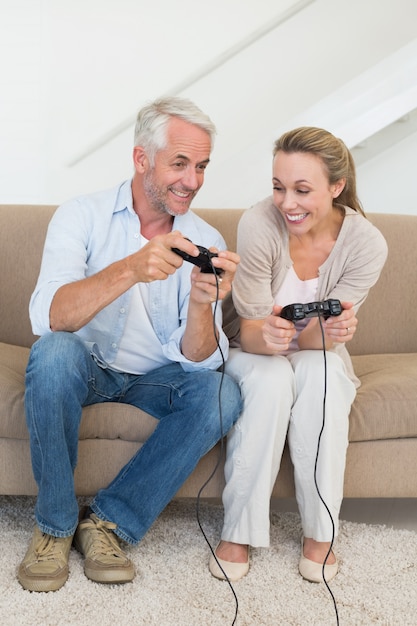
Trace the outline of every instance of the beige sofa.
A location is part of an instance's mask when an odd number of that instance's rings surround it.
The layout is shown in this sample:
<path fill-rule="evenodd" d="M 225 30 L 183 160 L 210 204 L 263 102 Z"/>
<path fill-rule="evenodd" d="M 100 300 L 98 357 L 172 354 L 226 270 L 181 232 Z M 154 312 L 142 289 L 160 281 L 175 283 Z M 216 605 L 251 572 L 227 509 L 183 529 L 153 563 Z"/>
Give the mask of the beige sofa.
<path fill-rule="evenodd" d="M 350 345 L 356 371 L 362 383 L 351 412 L 350 423 L 350 437 L 345 484 L 345 497 L 417 497 L 417 294 L 416 281 L 417 259 L 417 216 L 380 215 L 374 214 L 369 217 L 383 233 L 388 241 L 389 257 L 379 282 L 359 313 L 360 324 L 354 340 Z M 55 207 L 45 206 L 0 206 L 0 269 L 0 494 L 31 495 L 36 494 L 36 486 L 32 476 L 28 437 L 24 414 L 24 375 L 30 347 L 35 339 L 31 332 L 28 314 L 28 302 L 37 277 L 47 225 Z M 102 404 L 85 408 L 81 426 L 78 465 L 76 471 L 76 490 L 79 495 L 90 495 L 109 482 L 141 445 L 155 426 L 154 419 L 131 406 L 116 404 Z M 242 210 L 206 210 L 195 211 L 222 232 L 230 248 L 234 248 L 236 227 Z M 218 459 L 218 446 L 204 458 L 177 495 L 184 497 L 194 496 L 211 474 Z M 274 496 L 289 497 L 294 493 L 291 462 L 287 450 L 274 490 Z M 223 485 L 222 465 L 202 493 L 206 497 L 220 497 Z"/>

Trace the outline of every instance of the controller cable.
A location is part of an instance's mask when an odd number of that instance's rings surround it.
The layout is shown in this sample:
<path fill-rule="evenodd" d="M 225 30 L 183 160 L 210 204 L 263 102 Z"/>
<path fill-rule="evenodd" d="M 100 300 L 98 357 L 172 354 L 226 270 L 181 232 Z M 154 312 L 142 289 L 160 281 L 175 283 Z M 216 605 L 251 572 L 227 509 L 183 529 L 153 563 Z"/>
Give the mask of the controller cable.
<path fill-rule="evenodd" d="M 210 259 L 208 260 L 216 280 L 216 298 L 213 310 L 213 330 L 217 347 L 221 355 L 222 363 L 219 369 L 221 373 L 218 395 L 219 407 L 220 429 L 221 436 L 220 439 L 220 449 L 217 461 L 213 470 L 198 492 L 196 502 L 196 512 L 197 522 L 201 532 L 217 564 L 225 577 L 225 579 L 229 586 L 233 595 L 235 602 L 235 612 L 232 626 L 236 625 L 239 605 L 237 595 L 229 578 L 220 564 L 213 548 L 203 528 L 200 518 L 200 505 L 201 495 L 203 491 L 212 479 L 219 468 L 221 460 L 225 452 L 224 445 L 223 421 L 221 403 L 221 392 L 224 378 L 225 360 L 223 352 L 220 345 L 216 325 L 216 316 L 219 300 L 219 278 Z"/>
<path fill-rule="evenodd" d="M 337 626 L 339 626 L 339 616 L 335 597 L 325 577 L 325 565 L 332 551 L 335 539 L 335 524 L 330 510 L 320 492 L 317 480 L 317 469 L 319 454 L 321 439 L 325 427 L 326 413 L 327 383 L 327 361 L 324 330 L 322 320 L 322 315 L 320 311 L 318 311 L 318 316 L 322 339 L 324 367 L 324 382 L 323 405 L 323 416 L 321 429 L 319 434 L 314 469 L 314 480 L 318 496 L 325 508 L 330 518 L 332 529 L 332 536 L 329 549 L 324 560 L 322 568 L 322 577 L 329 593 L 332 599 L 335 612 Z"/>

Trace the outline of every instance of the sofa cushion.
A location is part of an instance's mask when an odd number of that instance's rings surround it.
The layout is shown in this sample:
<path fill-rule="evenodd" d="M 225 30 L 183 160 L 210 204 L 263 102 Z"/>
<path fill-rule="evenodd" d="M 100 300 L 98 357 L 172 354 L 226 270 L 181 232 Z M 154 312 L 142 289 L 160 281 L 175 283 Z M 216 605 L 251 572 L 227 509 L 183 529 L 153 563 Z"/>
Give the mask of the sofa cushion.
<path fill-rule="evenodd" d="M 108 403 L 92 405 L 84 408 L 79 435 L 80 440 L 97 438 L 106 439 L 120 439 L 133 442 L 145 442 L 152 433 L 158 423 L 157 419 L 131 405 L 123 403 L 116 403 L 108 402 Z"/>
<path fill-rule="evenodd" d="M 0 415 L 0 438 L 19 439 L 27 439 L 28 435 L 24 415 L 24 382 L 26 366 L 29 354 L 29 348 L 0 343 L 0 405 L 3 413 L 7 406 L 7 412 Z"/>
<path fill-rule="evenodd" d="M 417 353 L 405 354 L 360 355 L 352 357 L 355 371 L 361 380 L 361 386 L 358 390 L 350 415 L 349 442 L 417 437 L 417 424 L 414 400 L 417 377 Z M 157 424 L 157 420 L 131 405 L 120 403 L 105 403 L 84 408 L 80 429 L 80 439 L 120 439 L 133 442 L 145 442 Z M 27 361 L 29 354 L 29 348 L 0 343 L 0 405 L 9 407 L 8 413 L 0 416 L 0 437 L 11 439 L 29 439 L 24 416 L 24 380 Z"/>
<path fill-rule="evenodd" d="M 417 373 L 417 353 L 399 354 L 356 355 L 352 357 L 355 372 L 361 381 L 361 386 L 358 390 L 350 415 L 349 442 L 417 437 L 416 405 L 415 407 Z"/>
<path fill-rule="evenodd" d="M 119 403 L 107 403 L 99 405 L 93 405 L 84 409 L 80 429 L 80 439 L 100 438 L 105 439 L 121 439 L 134 442 L 145 442 L 157 424 L 157 420 L 140 410 L 130 405 Z M 29 348 L 0 343 L 0 406 L 8 408 L 8 412 L 0 417 L 0 438 L 17 439 L 29 439 L 24 414 L 24 381 L 27 362 L 29 355 Z"/>

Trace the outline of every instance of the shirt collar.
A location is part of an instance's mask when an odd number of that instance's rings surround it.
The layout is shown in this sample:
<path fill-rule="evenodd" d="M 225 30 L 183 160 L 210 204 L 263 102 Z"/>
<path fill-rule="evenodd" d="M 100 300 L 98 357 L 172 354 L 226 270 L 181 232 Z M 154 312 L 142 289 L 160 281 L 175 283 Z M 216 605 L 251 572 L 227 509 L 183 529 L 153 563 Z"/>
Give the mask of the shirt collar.
<path fill-rule="evenodd" d="M 128 209 L 130 212 L 134 212 L 133 207 L 132 186 L 132 179 L 129 179 L 120 184 L 114 208 L 114 213 L 116 213 Z"/>

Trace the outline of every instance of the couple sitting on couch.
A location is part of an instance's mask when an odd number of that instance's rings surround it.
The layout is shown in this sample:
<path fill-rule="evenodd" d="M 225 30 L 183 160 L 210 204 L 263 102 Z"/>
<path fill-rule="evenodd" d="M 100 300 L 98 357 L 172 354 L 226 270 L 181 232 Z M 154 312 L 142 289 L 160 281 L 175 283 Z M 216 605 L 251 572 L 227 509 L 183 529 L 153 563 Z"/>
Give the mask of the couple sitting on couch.
<path fill-rule="evenodd" d="M 304 127 L 285 134 L 274 144 L 273 195 L 246 212 L 238 228 L 238 254 L 227 250 L 220 234 L 188 209 L 203 182 L 216 130 L 210 119 L 189 100 L 165 97 L 146 106 L 138 113 L 133 153 L 134 177 L 114 189 L 66 202 L 55 212 L 48 230 L 39 278 L 29 306 L 33 331 L 42 337 L 33 345 L 27 369 L 25 403 L 34 475 L 38 487 L 33 538 L 17 573 L 20 584 L 31 591 L 57 591 L 67 581 L 69 552 L 72 544 L 85 556 L 85 576 L 99 583 L 121 583 L 133 580 L 134 568 L 119 541 L 137 544 L 198 463 L 223 435 L 228 434 L 224 497 L 225 519 L 220 543 L 209 565 L 213 576 L 238 580 L 249 570 L 249 546 L 269 546 L 269 501 L 287 434 L 295 470 L 296 490 L 304 534 L 299 567 L 302 577 L 312 581 L 329 580 L 338 570 L 332 547 L 342 496 L 349 413 L 357 383 L 345 345 L 355 333 L 358 308 L 377 279 L 387 255 L 384 238 L 365 218 L 356 195 L 355 172 L 352 157 L 343 143 L 325 130 Z M 139 407 L 159 419 L 157 428 L 137 453 L 106 488 L 99 491 L 87 509 L 79 513 L 73 477 L 77 459 L 79 425 L 83 406 L 108 401 L 124 402 Z M 292 320 L 279 316 L 283 305 L 325 300 L 329 298 L 341 300 L 342 314 Z M 201 253 L 195 244 L 217 251 L 204 272 L 191 261 Z M 227 336 L 222 327 L 221 301 L 237 310 Z M 323 406 L 323 350 L 327 361 L 326 411 Z"/>

